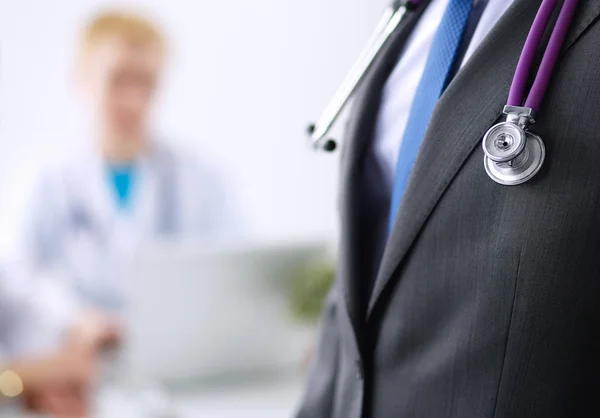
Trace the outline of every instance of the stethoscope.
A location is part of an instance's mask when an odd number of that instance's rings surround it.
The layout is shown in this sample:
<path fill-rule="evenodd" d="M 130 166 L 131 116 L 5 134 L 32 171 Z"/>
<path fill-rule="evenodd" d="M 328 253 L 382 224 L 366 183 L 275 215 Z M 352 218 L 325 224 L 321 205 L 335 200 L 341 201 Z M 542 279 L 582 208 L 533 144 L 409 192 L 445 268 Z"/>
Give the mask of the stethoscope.
<path fill-rule="evenodd" d="M 549 25 L 553 14 L 558 4 L 558 0 L 543 0 L 529 33 L 520 57 L 510 90 L 507 104 L 502 112 L 506 115 L 506 121 L 496 124 L 487 131 L 482 142 L 485 169 L 489 177 L 497 183 L 504 185 L 518 185 L 526 182 L 536 175 L 544 163 L 546 152 L 543 140 L 529 130 L 542 103 L 568 31 L 572 23 L 579 0 L 565 0 L 563 4 L 530 91 L 524 103 L 525 90 L 532 71 L 537 50 Z M 394 2 L 385 12 L 373 36 L 316 124 L 309 126 L 309 134 L 313 148 L 317 150 L 334 151 L 337 144 L 333 139 L 325 138 L 353 94 L 361 84 L 370 68 L 385 44 L 401 22 L 407 12 L 415 10 L 422 0 L 405 0 Z"/>

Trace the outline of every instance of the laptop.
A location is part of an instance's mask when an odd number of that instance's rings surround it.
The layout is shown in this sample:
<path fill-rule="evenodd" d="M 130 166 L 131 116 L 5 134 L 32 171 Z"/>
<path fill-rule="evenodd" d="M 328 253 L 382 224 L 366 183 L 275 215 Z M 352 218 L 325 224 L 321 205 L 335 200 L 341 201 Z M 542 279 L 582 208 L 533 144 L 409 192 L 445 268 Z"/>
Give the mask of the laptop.
<path fill-rule="evenodd" d="M 289 284 L 308 264 L 331 259 L 330 245 L 325 241 L 316 242 L 224 245 L 209 247 L 191 244 L 163 243 L 154 244 L 139 252 L 127 270 L 128 296 L 129 300 L 126 312 L 126 337 L 122 358 L 129 372 L 141 379 L 169 384 L 208 380 L 250 377 L 258 375 L 283 373 L 300 369 L 303 359 L 315 338 L 314 326 L 303 324 L 292 315 L 289 302 Z"/>

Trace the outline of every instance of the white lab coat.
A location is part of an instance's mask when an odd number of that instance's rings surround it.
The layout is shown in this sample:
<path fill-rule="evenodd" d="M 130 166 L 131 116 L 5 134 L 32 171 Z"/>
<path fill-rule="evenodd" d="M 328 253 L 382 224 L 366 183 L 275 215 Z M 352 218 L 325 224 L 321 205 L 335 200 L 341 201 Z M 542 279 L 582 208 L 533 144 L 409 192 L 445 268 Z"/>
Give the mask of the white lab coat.
<path fill-rule="evenodd" d="M 232 206 L 226 197 L 223 185 L 218 175 L 197 161 L 162 144 L 157 143 L 137 163 L 132 207 L 126 210 L 118 209 L 102 160 L 98 154 L 90 150 L 65 159 L 39 174 L 23 208 L 11 224 L 0 260 L 0 349 L 21 354 L 41 350 L 58 341 L 61 332 L 71 323 L 82 308 L 91 305 L 106 309 L 118 309 L 124 301 L 122 267 L 140 244 L 155 239 L 189 238 L 212 241 L 232 238 L 239 225 L 233 215 Z"/>

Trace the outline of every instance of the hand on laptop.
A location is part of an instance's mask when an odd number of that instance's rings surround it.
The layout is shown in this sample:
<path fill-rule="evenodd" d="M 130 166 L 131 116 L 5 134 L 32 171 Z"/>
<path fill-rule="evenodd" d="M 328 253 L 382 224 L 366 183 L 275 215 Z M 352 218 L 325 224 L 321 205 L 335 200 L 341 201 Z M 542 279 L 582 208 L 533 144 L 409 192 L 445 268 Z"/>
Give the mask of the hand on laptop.
<path fill-rule="evenodd" d="M 95 373 L 95 356 L 91 355 L 90 351 L 81 347 L 77 348 L 73 347 L 65 347 L 57 353 L 40 358 L 17 362 L 9 367 L 21 379 L 26 407 L 29 411 L 47 414 L 58 417 L 81 417 L 87 415 L 88 395 Z"/>
<path fill-rule="evenodd" d="M 60 353 L 34 363 L 26 364 L 16 372 L 21 375 L 26 389 L 25 396 L 28 409 L 34 412 L 47 413 L 60 418 L 65 417 L 79 417 L 88 416 L 89 398 L 91 386 L 97 376 L 97 365 L 100 359 L 102 351 L 118 343 L 121 337 L 121 333 L 117 321 L 104 314 L 94 311 L 88 311 L 81 317 L 67 334 L 64 346 Z"/>

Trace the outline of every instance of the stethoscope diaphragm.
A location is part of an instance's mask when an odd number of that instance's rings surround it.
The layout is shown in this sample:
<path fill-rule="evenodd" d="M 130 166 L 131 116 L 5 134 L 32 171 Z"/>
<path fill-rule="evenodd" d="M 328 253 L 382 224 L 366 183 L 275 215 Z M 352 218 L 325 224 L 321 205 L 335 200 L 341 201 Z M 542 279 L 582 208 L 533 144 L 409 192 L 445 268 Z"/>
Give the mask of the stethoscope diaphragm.
<path fill-rule="evenodd" d="M 518 157 L 525 148 L 527 140 L 525 130 L 513 122 L 502 122 L 492 127 L 486 134 L 483 139 L 482 144 L 484 152 L 489 159 L 497 163 L 506 163 Z"/>
<path fill-rule="evenodd" d="M 546 153 L 544 143 L 540 137 L 529 132 L 525 132 L 526 138 L 522 151 L 514 158 L 505 162 L 497 162 L 493 160 L 486 154 L 484 161 L 485 169 L 489 177 L 497 183 L 509 186 L 519 185 L 528 181 L 536 175 L 543 165 Z"/>

